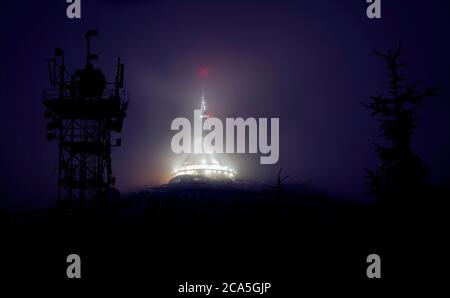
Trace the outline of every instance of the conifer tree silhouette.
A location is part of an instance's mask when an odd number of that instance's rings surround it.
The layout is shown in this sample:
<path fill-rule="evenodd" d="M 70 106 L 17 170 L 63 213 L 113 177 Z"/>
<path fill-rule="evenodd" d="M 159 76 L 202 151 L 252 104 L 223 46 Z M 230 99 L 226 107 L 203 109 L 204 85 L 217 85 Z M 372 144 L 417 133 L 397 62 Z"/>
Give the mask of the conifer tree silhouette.
<path fill-rule="evenodd" d="M 389 73 L 389 97 L 381 95 L 370 97 L 370 104 L 360 103 L 372 111 L 371 115 L 377 118 L 381 123 L 380 127 L 381 133 L 379 137 L 383 138 L 383 145 L 374 143 L 376 153 L 382 162 L 375 171 L 366 169 L 367 179 L 369 190 L 376 198 L 379 204 L 401 204 L 406 202 L 410 203 L 422 195 L 425 188 L 427 170 L 420 158 L 411 148 L 411 142 L 415 131 L 418 127 L 419 116 L 424 100 L 437 95 L 437 91 L 444 86 L 440 85 L 419 89 L 420 81 L 415 81 L 412 85 L 404 84 L 405 79 L 398 70 L 406 64 L 399 61 L 404 51 L 400 42 L 398 47 L 394 52 L 390 51 L 386 54 L 374 51 L 376 55 L 382 58 L 386 62 Z"/>

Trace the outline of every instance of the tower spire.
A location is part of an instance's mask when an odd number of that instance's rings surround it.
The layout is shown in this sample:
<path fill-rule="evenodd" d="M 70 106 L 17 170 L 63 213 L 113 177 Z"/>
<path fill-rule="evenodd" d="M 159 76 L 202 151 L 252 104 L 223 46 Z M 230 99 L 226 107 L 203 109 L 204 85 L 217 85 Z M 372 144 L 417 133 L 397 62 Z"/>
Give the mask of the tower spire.
<path fill-rule="evenodd" d="M 207 107 L 205 95 L 204 89 L 203 87 L 201 98 L 201 118 L 206 118 L 207 116 Z"/>
<path fill-rule="evenodd" d="M 207 118 L 207 107 L 205 93 L 205 82 L 209 72 L 207 68 L 205 67 L 203 68 L 201 68 L 199 72 L 200 76 L 202 79 L 202 86 L 201 105 L 201 118 Z"/>

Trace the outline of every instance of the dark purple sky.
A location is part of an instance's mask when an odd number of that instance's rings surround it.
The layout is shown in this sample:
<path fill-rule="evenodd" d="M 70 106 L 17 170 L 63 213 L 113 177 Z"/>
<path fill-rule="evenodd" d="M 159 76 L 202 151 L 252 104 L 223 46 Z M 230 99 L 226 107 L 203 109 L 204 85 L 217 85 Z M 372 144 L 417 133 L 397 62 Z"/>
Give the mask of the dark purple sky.
<path fill-rule="evenodd" d="M 109 78 L 113 78 L 116 58 L 120 56 L 126 65 L 126 79 L 131 101 L 122 136 L 123 146 L 113 152 L 113 168 L 119 190 L 126 191 L 164 182 L 172 169 L 174 157 L 170 149 L 170 123 L 177 116 L 192 117 L 192 108 L 198 105 L 202 86 L 197 74 L 199 67 L 208 66 L 210 73 L 207 84 L 207 94 L 210 110 L 218 117 L 280 117 L 280 162 L 273 166 L 259 166 L 258 155 L 230 156 L 231 161 L 243 179 L 274 180 L 278 168 L 282 167 L 296 180 L 308 181 L 330 193 L 363 200 L 364 182 L 363 168 L 376 166 L 378 162 L 371 146 L 378 132 L 377 123 L 359 103 L 386 90 L 387 77 L 384 63 L 372 53 L 372 49 L 393 49 L 401 39 L 406 49 L 405 60 L 410 64 L 403 72 L 411 80 L 420 79 L 430 83 L 450 83 L 450 4 L 446 1 L 382 0 L 382 20 L 370 20 L 365 16 L 366 0 L 330 1 L 196 1 L 82 1 L 82 20 L 68 20 L 65 15 L 65 0 L 41 1 L 9 1 L 3 5 L 0 30 L 2 63 L 0 96 L 2 104 L 0 111 L 1 147 L 0 207 L 41 207 L 50 205 L 56 200 L 57 164 L 57 144 L 46 141 L 41 92 L 49 86 L 46 61 L 56 47 L 64 48 L 70 70 L 80 67 L 84 57 L 84 31 L 96 27 L 101 33 L 93 42 L 93 49 L 101 55 L 97 65 L 102 67 Z M 430 181 L 435 184 L 450 185 L 450 110 L 449 91 L 447 87 L 435 98 L 426 103 L 420 128 L 414 142 L 415 148 L 430 168 Z"/>

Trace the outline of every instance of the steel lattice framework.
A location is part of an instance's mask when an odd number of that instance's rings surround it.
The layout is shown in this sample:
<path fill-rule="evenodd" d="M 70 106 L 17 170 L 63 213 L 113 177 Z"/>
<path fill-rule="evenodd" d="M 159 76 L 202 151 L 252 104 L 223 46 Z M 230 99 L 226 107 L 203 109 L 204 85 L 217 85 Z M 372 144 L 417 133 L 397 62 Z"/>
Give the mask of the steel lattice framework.
<path fill-rule="evenodd" d="M 87 55 L 85 68 L 74 71 L 73 75 L 67 71 L 64 59 L 64 53 L 60 48 L 55 49 L 55 57 L 49 60 L 50 81 L 53 88 L 44 92 L 45 117 L 50 120 L 47 125 L 47 140 L 57 140 L 59 148 L 58 179 L 58 200 L 70 203 L 73 208 L 75 203 L 80 205 L 91 204 L 97 199 L 105 198 L 108 188 L 115 184 L 115 179 L 112 173 L 111 158 L 111 151 L 112 147 L 121 145 L 121 139 L 111 137 L 121 132 L 128 104 L 123 87 L 124 69 L 124 64 L 118 60 L 116 77 L 114 82 L 107 82 L 101 70 L 94 68 L 92 61 L 97 59 L 97 55 L 90 53 L 90 37 L 98 34 L 96 30 L 86 32 L 87 48 Z"/>

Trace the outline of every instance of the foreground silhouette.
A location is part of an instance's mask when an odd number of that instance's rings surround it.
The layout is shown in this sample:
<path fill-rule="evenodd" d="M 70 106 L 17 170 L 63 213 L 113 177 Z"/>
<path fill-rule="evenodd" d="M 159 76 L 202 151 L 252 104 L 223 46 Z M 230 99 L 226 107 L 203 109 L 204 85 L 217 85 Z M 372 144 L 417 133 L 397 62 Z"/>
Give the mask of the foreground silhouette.
<path fill-rule="evenodd" d="M 404 50 L 400 44 L 394 52 L 390 51 L 386 54 L 375 51 L 376 55 L 382 58 L 385 62 L 389 71 L 389 96 L 380 95 L 370 97 L 371 101 L 369 104 L 361 103 L 372 111 L 372 116 L 376 117 L 381 123 L 380 129 L 383 140 L 382 144 L 375 144 L 375 150 L 382 163 L 374 170 L 366 170 L 370 192 L 377 198 L 377 202 L 381 205 L 387 205 L 393 207 L 402 207 L 416 204 L 418 200 L 426 195 L 426 179 L 427 170 L 419 156 L 415 153 L 411 147 L 412 138 L 416 129 L 418 129 L 418 122 L 421 109 L 425 100 L 435 96 L 444 85 L 440 85 L 419 89 L 420 81 L 416 81 L 411 84 L 404 84 L 405 78 L 400 74 L 399 69 L 407 64 L 400 61 Z"/>

